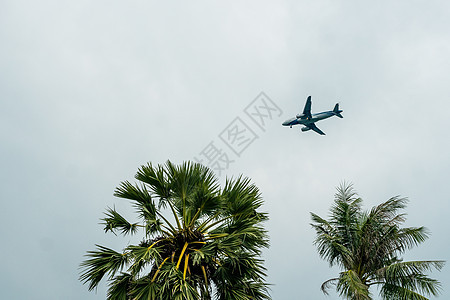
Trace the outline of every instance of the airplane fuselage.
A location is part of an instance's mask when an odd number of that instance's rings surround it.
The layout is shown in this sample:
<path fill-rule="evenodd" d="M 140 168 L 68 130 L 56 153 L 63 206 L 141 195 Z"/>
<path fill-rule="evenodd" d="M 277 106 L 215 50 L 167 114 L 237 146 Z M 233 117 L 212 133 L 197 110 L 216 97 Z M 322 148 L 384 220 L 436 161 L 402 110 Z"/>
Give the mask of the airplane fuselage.
<path fill-rule="evenodd" d="M 289 119 L 282 123 L 283 126 L 288 126 L 292 127 L 294 125 L 304 125 L 314 123 L 321 120 L 326 119 L 335 115 L 337 115 L 332 111 L 325 111 L 327 112 L 322 112 L 314 114 L 312 114 L 311 118 L 301 118 L 294 117 L 290 119 Z"/>

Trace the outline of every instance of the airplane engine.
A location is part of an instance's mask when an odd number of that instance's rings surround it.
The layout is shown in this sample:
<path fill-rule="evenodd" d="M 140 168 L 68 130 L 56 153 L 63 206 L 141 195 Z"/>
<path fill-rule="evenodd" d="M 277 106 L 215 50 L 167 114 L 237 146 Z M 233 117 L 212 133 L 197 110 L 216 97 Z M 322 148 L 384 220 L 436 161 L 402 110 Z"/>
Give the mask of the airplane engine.
<path fill-rule="evenodd" d="M 303 132 L 310 130 L 311 128 L 304 126 L 306 127 L 302 127 L 301 130 Z"/>
<path fill-rule="evenodd" d="M 305 115 L 301 114 L 297 114 L 296 117 L 298 119 L 300 119 Z"/>

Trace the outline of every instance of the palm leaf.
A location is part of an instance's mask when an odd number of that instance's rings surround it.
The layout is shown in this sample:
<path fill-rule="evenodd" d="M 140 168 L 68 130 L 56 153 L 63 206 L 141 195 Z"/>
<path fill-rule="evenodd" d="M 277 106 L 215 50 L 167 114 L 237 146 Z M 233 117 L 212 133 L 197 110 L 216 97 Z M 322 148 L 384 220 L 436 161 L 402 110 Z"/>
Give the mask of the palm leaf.
<path fill-rule="evenodd" d="M 133 276 L 130 274 L 126 273 L 122 273 L 114 278 L 109 287 L 107 295 L 107 300 L 128 300 L 129 298 L 129 291 L 131 287 L 133 280 Z"/>
<path fill-rule="evenodd" d="M 337 289 L 340 295 L 344 295 L 348 299 L 362 300 L 364 299 L 371 300 L 369 293 L 368 287 L 363 283 L 356 272 L 352 270 L 345 271 L 347 272 L 342 272 L 339 278 L 337 285 Z"/>
<path fill-rule="evenodd" d="M 105 212 L 106 218 L 101 219 L 104 221 L 105 229 L 104 227 L 105 233 L 109 231 L 114 232 L 114 230 L 118 229 L 120 230 L 122 234 L 132 234 L 136 233 L 138 228 L 138 224 L 136 223 L 131 223 L 129 222 L 123 217 L 114 209 L 108 208 L 106 214 Z"/>
<path fill-rule="evenodd" d="M 98 250 L 96 251 L 88 251 L 87 257 L 91 258 L 83 262 L 79 265 L 84 269 L 84 272 L 80 275 L 80 279 L 84 284 L 88 283 L 88 289 L 91 290 L 97 287 L 102 278 L 107 274 L 108 274 L 111 279 L 115 274 L 117 272 L 123 268 L 123 266 L 127 264 L 129 258 L 126 254 L 122 254 L 115 251 L 106 247 L 100 245 L 96 245 Z"/>

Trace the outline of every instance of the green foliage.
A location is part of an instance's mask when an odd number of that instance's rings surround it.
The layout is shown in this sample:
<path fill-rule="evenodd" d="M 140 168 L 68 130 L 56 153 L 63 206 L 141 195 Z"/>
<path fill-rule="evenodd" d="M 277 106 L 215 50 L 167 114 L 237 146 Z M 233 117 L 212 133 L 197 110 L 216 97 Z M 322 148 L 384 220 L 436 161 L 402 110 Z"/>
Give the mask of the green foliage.
<path fill-rule="evenodd" d="M 130 223 L 123 217 L 113 209 L 109 208 L 107 209 L 106 218 L 101 219 L 104 221 L 105 226 L 104 230 L 106 232 L 110 231 L 114 232 L 115 229 L 120 229 L 122 234 L 131 234 L 135 233 L 138 229 L 137 227 L 137 223 L 132 224 Z"/>
<path fill-rule="evenodd" d="M 430 278 L 423 273 L 434 269 L 441 270 L 444 265 L 444 261 L 421 261 L 403 262 L 400 256 L 407 250 L 422 243 L 428 238 L 429 234 L 425 227 L 415 227 L 401 228 L 400 226 L 405 220 L 405 214 L 399 214 L 397 210 L 406 208 L 407 198 L 394 197 L 367 212 L 362 210 L 361 205 L 362 201 L 353 190 L 351 185 L 341 185 L 337 190 L 334 203 L 330 210 L 330 215 L 328 221 L 311 212 L 312 226 L 316 232 L 315 244 L 321 258 L 329 262 L 330 266 L 337 265 L 343 270 L 338 277 L 325 281 L 322 285 L 322 291 L 326 294 L 331 285 L 335 285 L 339 294 L 347 299 L 371 299 L 369 288 L 373 285 L 381 285 L 380 295 L 384 299 L 428 299 L 421 295 L 438 295 L 442 285 L 436 280 Z"/>
<path fill-rule="evenodd" d="M 108 208 L 103 223 L 105 232 L 121 233 L 125 235 L 143 232 L 144 238 L 138 245 L 127 245 L 121 253 L 99 245 L 96 251 L 88 251 L 88 259 L 81 263 L 82 272 L 79 279 L 91 290 L 96 288 L 101 280 L 106 277 L 109 282 L 107 299 L 113 300 L 148 299 L 168 300 L 179 299 L 270 299 L 264 273 L 265 269 L 260 259 L 261 249 L 269 246 L 267 234 L 261 224 L 268 219 L 267 214 L 258 211 L 262 203 L 259 189 L 246 178 L 240 177 L 236 179 L 227 180 L 224 188 L 220 189 L 217 179 L 211 170 L 201 165 L 188 162 L 176 166 L 169 161 L 164 165 L 153 166 L 149 164 L 140 167 L 135 178 L 140 182 L 135 184 L 125 181 L 116 189 L 115 196 L 129 200 L 135 208 L 138 216 L 138 222 L 129 222 L 114 209 Z"/>

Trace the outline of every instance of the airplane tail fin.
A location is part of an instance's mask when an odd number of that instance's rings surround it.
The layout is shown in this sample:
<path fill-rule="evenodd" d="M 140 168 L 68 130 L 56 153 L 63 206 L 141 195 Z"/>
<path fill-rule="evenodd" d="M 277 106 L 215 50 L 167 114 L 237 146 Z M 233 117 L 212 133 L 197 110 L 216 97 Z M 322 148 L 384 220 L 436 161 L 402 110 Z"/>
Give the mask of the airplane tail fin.
<path fill-rule="evenodd" d="M 343 112 L 343 110 L 339 110 L 339 103 L 336 103 L 336 104 L 333 110 L 333 113 L 340 118 L 343 118 L 343 115 L 342 117 L 341 112 Z"/>

